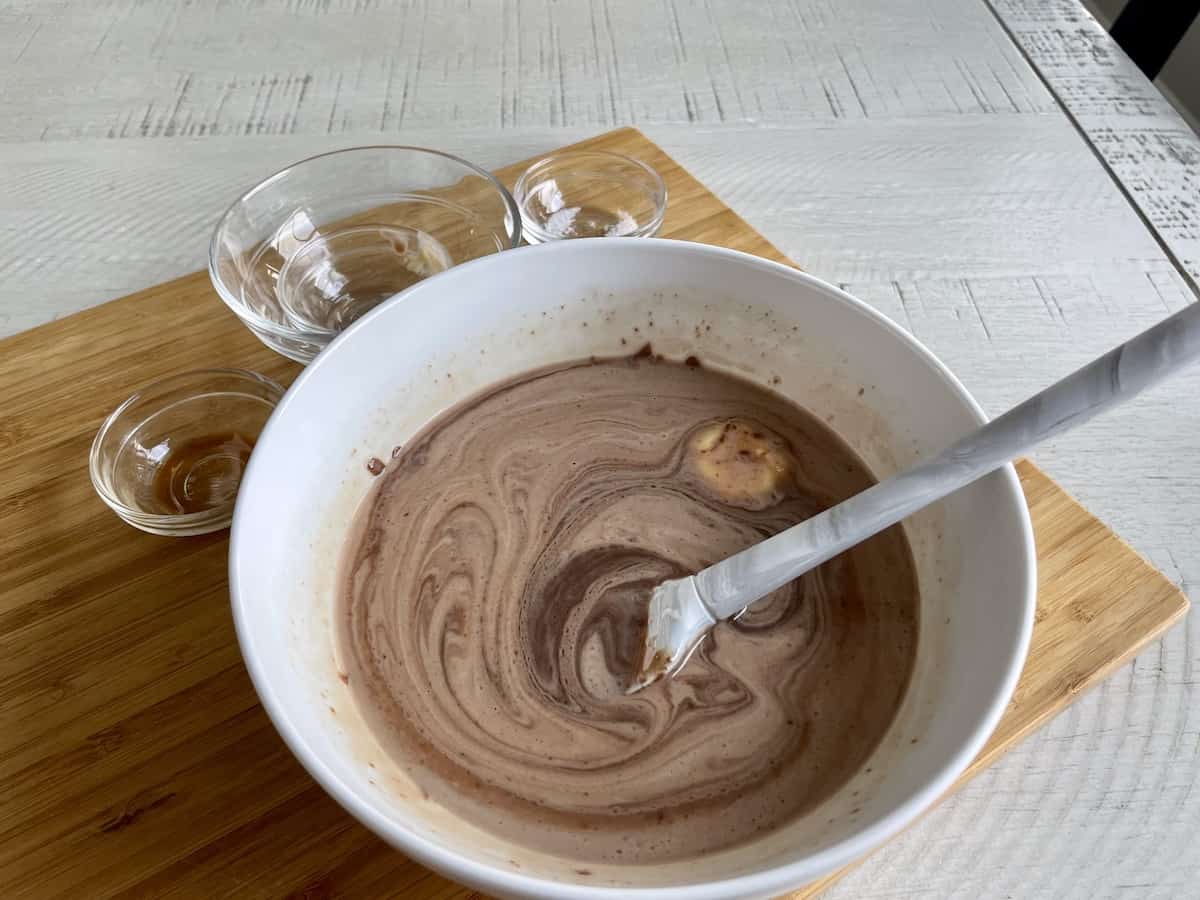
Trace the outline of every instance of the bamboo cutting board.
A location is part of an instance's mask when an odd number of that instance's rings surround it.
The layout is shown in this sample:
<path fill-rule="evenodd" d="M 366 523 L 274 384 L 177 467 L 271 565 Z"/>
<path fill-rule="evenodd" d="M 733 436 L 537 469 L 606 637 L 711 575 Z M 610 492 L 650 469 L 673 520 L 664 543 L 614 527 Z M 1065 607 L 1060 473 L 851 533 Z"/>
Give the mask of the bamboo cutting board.
<path fill-rule="evenodd" d="M 217 299 L 204 273 L 195 273 L 0 342 L 0 768 L 0 896 L 273 896 L 462 898 L 472 895 L 387 847 L 347 815 L 310 780 L 279 739 L 257 701 L 239 656 L 229 609 L 226 578 L 227 533 L 179 540 L 145 535 L 121 523 L 93 493 L 86 470 L 90 441 L 106 414 L 138 386 L 170 373 L 198 367 L 242 365 L 288 383 L 300 368 L 261 346 Z M 971 777 L 1182 617 L 1188 602 L 1175 587 L 1031 464 L 1018 466 L 1033 518 L 1039 554 L 1039 602 L 1030 656 L 1013 701 L 992 739 L 963 780 Z M 664 175 L 671 195 L 663 235 L 732 247 L 784 262 L 780 253 L 638 131 L 623 128 L 579 145 L 616 150 L 647 160 Z M 525 165 L 519 163 L 499 173 L 510 186 Z M 793 895 L 812 898 L 837 875 Z"/>

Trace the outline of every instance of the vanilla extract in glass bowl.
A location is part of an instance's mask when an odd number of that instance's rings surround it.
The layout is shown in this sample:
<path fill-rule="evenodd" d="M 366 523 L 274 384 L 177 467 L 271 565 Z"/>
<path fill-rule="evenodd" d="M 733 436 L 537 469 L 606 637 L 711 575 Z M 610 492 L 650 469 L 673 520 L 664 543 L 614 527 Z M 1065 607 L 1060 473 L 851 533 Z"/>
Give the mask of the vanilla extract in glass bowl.
<path fill-rule="evenodd" d="M 142 387 L 117 408 L 101 426 L 92 445 L 89 466 L 92 483 L 102 500 L 128 524 L 153 534 L 177 536 L 204 534 L 229 526 L 241 479 L 257 439 L 284 391 L 278 383 L 257 373 L 236 369 L 211 369 L 180 373 Z"/>

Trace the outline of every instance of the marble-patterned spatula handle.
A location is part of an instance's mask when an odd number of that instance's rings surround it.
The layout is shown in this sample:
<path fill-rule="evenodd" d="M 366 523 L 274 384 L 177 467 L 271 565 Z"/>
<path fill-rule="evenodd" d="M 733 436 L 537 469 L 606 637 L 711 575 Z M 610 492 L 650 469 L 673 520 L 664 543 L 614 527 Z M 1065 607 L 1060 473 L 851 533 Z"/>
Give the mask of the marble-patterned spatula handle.
<path fill-rule="evenodd" d="M 1123 402 L 1200 357 L 1200 303 L 1194 303 L 1070 375 L 958 441 L 935 458 L 884 481 L 842 503 L 694 575 L 699 597 L 716 619 L 726 619 L 792 579 L 932 503 L 1004 465 L 1038 443 L 1066 431 Z"/>

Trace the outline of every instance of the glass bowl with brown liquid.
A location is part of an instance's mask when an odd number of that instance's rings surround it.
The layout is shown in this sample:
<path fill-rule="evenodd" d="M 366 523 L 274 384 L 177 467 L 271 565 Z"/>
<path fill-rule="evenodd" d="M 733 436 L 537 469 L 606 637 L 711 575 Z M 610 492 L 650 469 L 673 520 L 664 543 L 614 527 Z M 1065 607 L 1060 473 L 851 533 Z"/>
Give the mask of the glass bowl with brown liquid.
<path fill-rule="evenodd" d="M 240 369 L 209 369 L 176 374 L 142 388 L 120 405 L 102 424 L 93 443 L 89 460 L 91 480 L 100 498 L 128 524 L 154 534 L 174 536 L 205 534 L 229 526 L 241 477 L 260 432 L 284 392 L 281 386 L 263 375 Z"/>
<path fill-rule="evenodd" d="M 514 186 L 514 198 L 520 209 L 525 240 L 532 244 L 565 239 L 592 237 L 652 237 L 661 229 L 667 205 L 667 190 L 661 177 L 648 165 L 631 157 L 604 151 L 566 151 L 543 158 L 529 167 Z"/>

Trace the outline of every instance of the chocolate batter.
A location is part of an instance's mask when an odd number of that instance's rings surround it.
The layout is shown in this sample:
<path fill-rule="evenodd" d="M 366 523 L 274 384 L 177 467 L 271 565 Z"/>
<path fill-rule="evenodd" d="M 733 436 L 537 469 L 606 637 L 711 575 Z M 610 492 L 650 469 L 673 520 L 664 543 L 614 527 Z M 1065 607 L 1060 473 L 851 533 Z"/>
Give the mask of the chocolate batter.
<path fill-rule="evenodd" d="M 814 514 L 874 482 L 860 461 L 825 425 L 789 402 L 751 383 L 698 366 L 644 357 L 588 362 L 531 373 L 457 406 L 418 434 L 388 466 L 360 513 L 344 559 L 338 650 L 360 709 L 383 746 L 433 798 L 470 822 L 526 845 L 581 861 L 653 862 L 697 856 L 744 842 L 813 808 L 849 779 L 881 740 L 903 698 L 916 652 L 917 589 L 911 553 L 902 530 L 893 528 L 766 598 L 734 622 L 718 626 L 679 674 L 628 697 L 624 692 L 638 663 L 647 592 L 656 582 L 697 570 Z"/>

